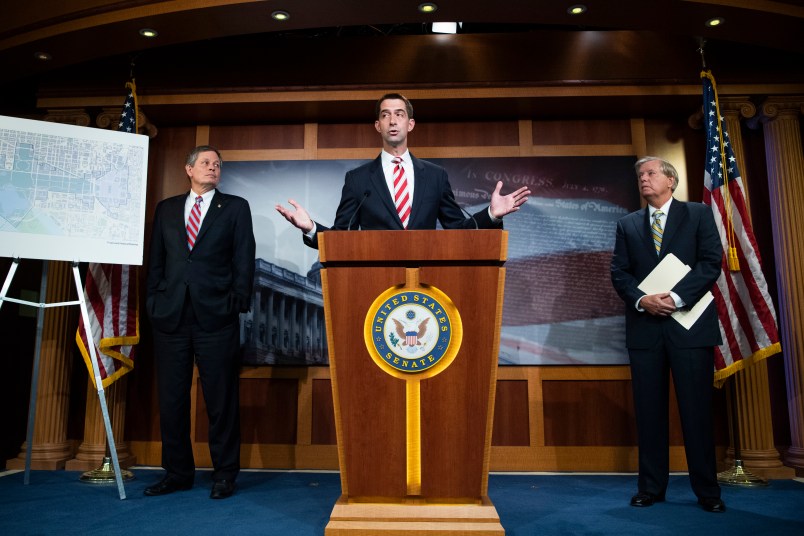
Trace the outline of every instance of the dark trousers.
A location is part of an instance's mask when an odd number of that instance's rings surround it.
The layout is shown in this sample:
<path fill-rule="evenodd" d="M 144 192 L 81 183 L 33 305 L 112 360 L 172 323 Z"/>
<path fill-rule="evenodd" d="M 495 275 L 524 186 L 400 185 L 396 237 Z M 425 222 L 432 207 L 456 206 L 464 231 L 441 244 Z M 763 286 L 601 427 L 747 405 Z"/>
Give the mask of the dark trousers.
<path fill-rule="evenodd" d="M 200 381 L 209 419 L 209 448 L 214 470 L 213 480 L 235 480 L 240 468 L 239 373 L 240 364 L 239 349 L 239 327 L 236 317 L 231 324 L 213 332 L 204 331 L 196 322 L 188 297 L 179 327 L 172 333 L 161 332 L 158 325 L 154 325 L 154 345 L 156 358 L 162 444 L 162 465 L 170 477 L 183 481 L 193 481 L 195 468 L 191 437 L 191 401 L 190 396 L 194 362 L 198 368 Z"/>
<path fill-rule="evenodd" d="M 638 491 L 664 496 L 669 477 L 669 375 L 672 374 L 681 421 L 691 487 L 699 498 L 720 497 L 720 489 L 718 485 L 712 414 L 712 397 L 714 370 L 714 348 L 678 348 L 660 339 L 652 349 L 629 349 L 633 391 L 639 447 L 639 468 Z"/>

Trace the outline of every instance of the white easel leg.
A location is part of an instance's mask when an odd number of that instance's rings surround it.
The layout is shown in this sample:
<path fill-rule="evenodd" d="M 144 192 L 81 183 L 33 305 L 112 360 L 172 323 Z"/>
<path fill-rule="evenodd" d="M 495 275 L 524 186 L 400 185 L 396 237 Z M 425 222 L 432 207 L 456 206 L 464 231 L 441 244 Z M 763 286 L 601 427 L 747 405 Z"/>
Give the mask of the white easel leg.
<path fill-rule="evenodd" d="M 88 346 L 93 373 L 97 390 L 106 432 L 107 442 L 112 459 L 116 482 L 121 500 L 126 498 L 125 491 L 121 475 L 118 458 L 107 406 L 105 394 L 97 363 L 97 358 L 95 350 L 95 345 L 92 339 L 91 333 L 87 333 Z M 86 330 L 90 327 L 88 312 L 83 287 L 80 280 L 80 276 L 77 263 L 73 263 L 73 273 L 80 303 L 80 307 L 84 325 Z"/>

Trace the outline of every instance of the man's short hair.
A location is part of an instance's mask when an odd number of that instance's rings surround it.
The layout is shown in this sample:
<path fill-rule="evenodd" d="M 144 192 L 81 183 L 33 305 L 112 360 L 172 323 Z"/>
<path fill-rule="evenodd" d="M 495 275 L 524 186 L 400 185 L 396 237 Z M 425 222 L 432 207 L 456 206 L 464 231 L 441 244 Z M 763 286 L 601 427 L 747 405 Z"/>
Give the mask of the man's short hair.
<path fill-rule="evenodd" d="M 187 157 L 186 161 L 186 165 L 194 166 L 198 157 L 200 153 L 211 151 L 215 152 L 222 166 L 223 162 L 220 153 L 218 149 L 212 146 L 208 145 L 202 145 L 196 147 L 191 151 Z"/>
<path fill-rule="evenodd" d="M 647 156 L 640 159 L 635 163 L 634 168 L 638 176 L 640 166 L 651 161 L 656 161 L 660 162 L 660 171 L 666 176 L 673 178 L 673 184 L 670 190 L 674 191 L 677 187 L 679 183 L 679 176 L 677 170 L 670 162 L 658 157 Z"/>
<path fill-rule="evenodd" d="M 386 100 L 402 100 L 405 104 L 406 109 L 407 113 L 409 119 L 413 117 L 413 107 L 409 100 L 401 94 L 397 93 L 388 93 L 383 96 L 376 102 L 375 109 L 375 119 L 379 118 L 382 107 L 382 102 Z"/>

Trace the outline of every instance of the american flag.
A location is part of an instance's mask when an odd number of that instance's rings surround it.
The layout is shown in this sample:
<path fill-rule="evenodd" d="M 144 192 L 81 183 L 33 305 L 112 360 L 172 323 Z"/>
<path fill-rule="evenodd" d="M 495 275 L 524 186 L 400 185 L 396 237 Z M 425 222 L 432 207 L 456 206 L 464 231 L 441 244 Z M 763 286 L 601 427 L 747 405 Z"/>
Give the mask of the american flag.
<path fill-rule="evenodd" d="M 710 71 L 700 73 L 703 80 L 703 105 L 707 147 L 706 154 L 703 201 L 711 206 L 725 253 L 722 272 L 713 291 L 717 308 L 723 344 L 715 349 L 715 385 L 720 386 L 730 375 L 758 361 L 781 351 L 774 308 L 761 267 L 761 261 L 745 201 L 743 184 L 724 120 L 720 113 L 715 81 Z"/>
<path fill-rule="evenodd" d="M 137 133 L 137 114 L 136 87 L 133 79 L 124 86 L 129 89 L 121 113 L 121 118 L 118 125 L 118 131 L 133 133 Z"/>
<path fill-rule="evenodd" d="M 90 330 L 95 347 L 99 371 L 104 388 L 133 369 L 136 346 L 139 342 L 139 299 L 137 269 L 126 265 L 89 263 L 84 292 L 89 314 Z M 83 321 L 81 319 L 76 338 L 77 342 L 94 383 L 94 378 Z"/>
<path fill-rule="evenodd" d="M 90 330 L 95 347 L 99 372 L 103 388 L 107 387 L 116 380 L 133 369 L 136 347 L 139 342 L 139 308 L 138 271 L 136 267 L 124 265 L 89 263 L 84 292 L 89 314 Z M 129 90 L 122 109 L 117 131 L 137 133 L 137 116 L 136 87 L 133 79 L 125 85 Z M 76 340 L 90 373 L 90 377 L 95 381 L 83 319 L 81 317 L 76 336 Z"/>

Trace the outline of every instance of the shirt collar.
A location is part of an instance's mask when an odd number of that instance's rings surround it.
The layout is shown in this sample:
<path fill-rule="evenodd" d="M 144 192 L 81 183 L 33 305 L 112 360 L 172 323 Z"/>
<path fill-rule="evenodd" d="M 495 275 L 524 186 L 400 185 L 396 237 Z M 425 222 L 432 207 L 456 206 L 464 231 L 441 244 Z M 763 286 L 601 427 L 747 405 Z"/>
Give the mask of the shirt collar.
<path fill-rule="evenodd" d="M 204 204 L 208 204 L 211 200 L 214 195 L 215 195 L 216 189 L 211 190 L 202 194 L 201 194 Z M 199 195 L 191 189 L 189 196 L 192 201 L 195 202 L 195 200 Z"/>
<path fill-rule="evenodd" d="M 649 211 L 649 217 L 652 219 L 654 215 L 657 210 L 661 210 L 665 218 L 669 212 L 669 208 L 673 200 L 672 196 L 667 202 L 658 209 L 653 207 L 652 205 L 648 205 Z"/>
<path fill-rule="evenodd" d="M 396 157 L 387 152 L 384 149 L 381 153 L 382 166 L 386 167 L 391 165 L 392 161 Z M 408 164 L 411 163 L 410 153 L 407 149 L 401 156 L 404 162 Z"/>

